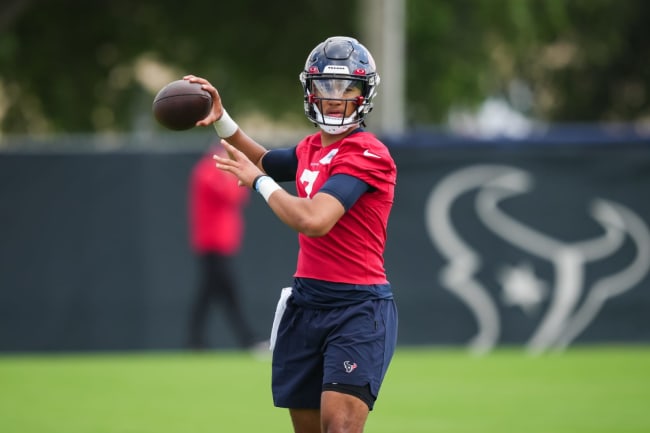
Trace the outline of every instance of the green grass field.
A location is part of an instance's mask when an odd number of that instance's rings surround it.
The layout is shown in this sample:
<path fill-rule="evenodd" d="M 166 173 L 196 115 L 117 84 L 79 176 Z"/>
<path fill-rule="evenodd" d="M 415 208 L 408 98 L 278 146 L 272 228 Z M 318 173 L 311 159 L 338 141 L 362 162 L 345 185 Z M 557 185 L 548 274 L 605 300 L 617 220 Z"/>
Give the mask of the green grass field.
<path fill-rule="evenodd" d="M 517 349 L 502 349 L 482 357 L 475 357 L 460 349 L 400 348 L 396 354 L 375 409 L 370 415 L 366 432 L 371 433 L 583 433 L 650 433 L 650 347 L 575 347 L 562 354 L 532 357 Z M 0 355 L 0 433 L 216 433 L 291 432 L 287 410 L 273 407 L 270 392 L 270 362 L 257 359 L 246 353 L 233 351 L 196 354 L 190 352 L 57 355 Z"/>

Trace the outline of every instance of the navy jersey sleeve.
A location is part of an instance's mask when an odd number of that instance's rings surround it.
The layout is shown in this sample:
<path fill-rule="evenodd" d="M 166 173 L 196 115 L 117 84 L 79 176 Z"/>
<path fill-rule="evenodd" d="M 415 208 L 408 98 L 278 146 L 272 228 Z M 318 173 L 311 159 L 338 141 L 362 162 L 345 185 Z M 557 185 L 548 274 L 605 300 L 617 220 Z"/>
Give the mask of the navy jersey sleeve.
<path fill-rule="evenodd" d="M 354 203 L 358 200 L 361 195 L 369 190 L 369 185 L 365 182 L 355 177 L 344 174 L 337 174 L 330 177 L 321 188 L 319 192 L 327 193 L 338 199 L 344 207 L 346 211 L 350 209 Z"/>
<path fill-rule="evenodd" d="M 267 152 L 263 157 L 262 162 L 262 166 L 265 172 L 277 182 L 293 181 L 296 177 L 296 173 L 298 166 L 298 159 L 296 153 L 296 146 L 284 149 L 273 149 Z"/>

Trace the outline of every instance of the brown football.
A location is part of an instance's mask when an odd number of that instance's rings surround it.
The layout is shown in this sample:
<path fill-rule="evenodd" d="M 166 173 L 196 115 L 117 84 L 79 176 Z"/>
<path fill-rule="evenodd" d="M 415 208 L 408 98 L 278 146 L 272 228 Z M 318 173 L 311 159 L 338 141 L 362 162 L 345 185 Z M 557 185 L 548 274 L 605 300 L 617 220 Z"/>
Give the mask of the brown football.
<path fill-rule="evenodd" d="M 196 83 L 191 83 L 186 80 L 177 80 L 168 84 L 160 90 L 154 99 L 152 109 L 155 118 L 160 124 L 169 129 L 178 131 L 190 129 L 195 126 L 196 122 L 206 117 L 211 109 L 212 105 L 212 100 L 211 96 L 207 91 L 203 90 L 200 84 Z"/>

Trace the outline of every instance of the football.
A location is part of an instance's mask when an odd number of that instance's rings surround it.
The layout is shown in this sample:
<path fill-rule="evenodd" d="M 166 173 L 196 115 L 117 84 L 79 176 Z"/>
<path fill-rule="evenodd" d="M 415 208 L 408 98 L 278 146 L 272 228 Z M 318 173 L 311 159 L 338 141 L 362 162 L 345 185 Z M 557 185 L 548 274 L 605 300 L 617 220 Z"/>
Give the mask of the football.
<path fill-rule="evenodd" d="M 168 84 L 160 90 L 154 99 L 152 108 L 153 114 L 156 119 L 160 124 L 169 129 L 178 131 L 190 129 L 195 126 L 196 122 L 206 117 L 211 109 L 212 105 L 212 100 L 211 96 L 207 91 L 203 90 L 200 84 L 196 83 L 192 83 L 186 80 L 177 80 Z"/>

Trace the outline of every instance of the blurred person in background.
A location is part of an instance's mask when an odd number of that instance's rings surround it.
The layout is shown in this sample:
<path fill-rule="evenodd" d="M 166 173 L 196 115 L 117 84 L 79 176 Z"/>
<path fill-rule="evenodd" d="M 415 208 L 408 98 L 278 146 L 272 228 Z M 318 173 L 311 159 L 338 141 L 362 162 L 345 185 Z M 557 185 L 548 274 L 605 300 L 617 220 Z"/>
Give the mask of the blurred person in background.
<path fill-rule="evenodd" d="M 195 165 L 191 174 L 189 189 L 189 214 L 191 247 L 198 261 L 199 271 L 199 280 L 191 310 L 189 329 L 189 347 L 196 350 L 206 349 L 207 321 L 211 307 L 221 305 L 231 325 L 239 346 L 246 349 L 253 348 L 256 342 L 252 329 L 245 317 L 239 298 L 239 287 L 233 262 L 241 247 L 245 228 L 243 210 L 248 202 L 250 193 L 248 188 L 239 187 L 237 177 L 216 168 L 213 158 L 215 154 L 226 155 L 225 150 L 217 140 Z"/>

